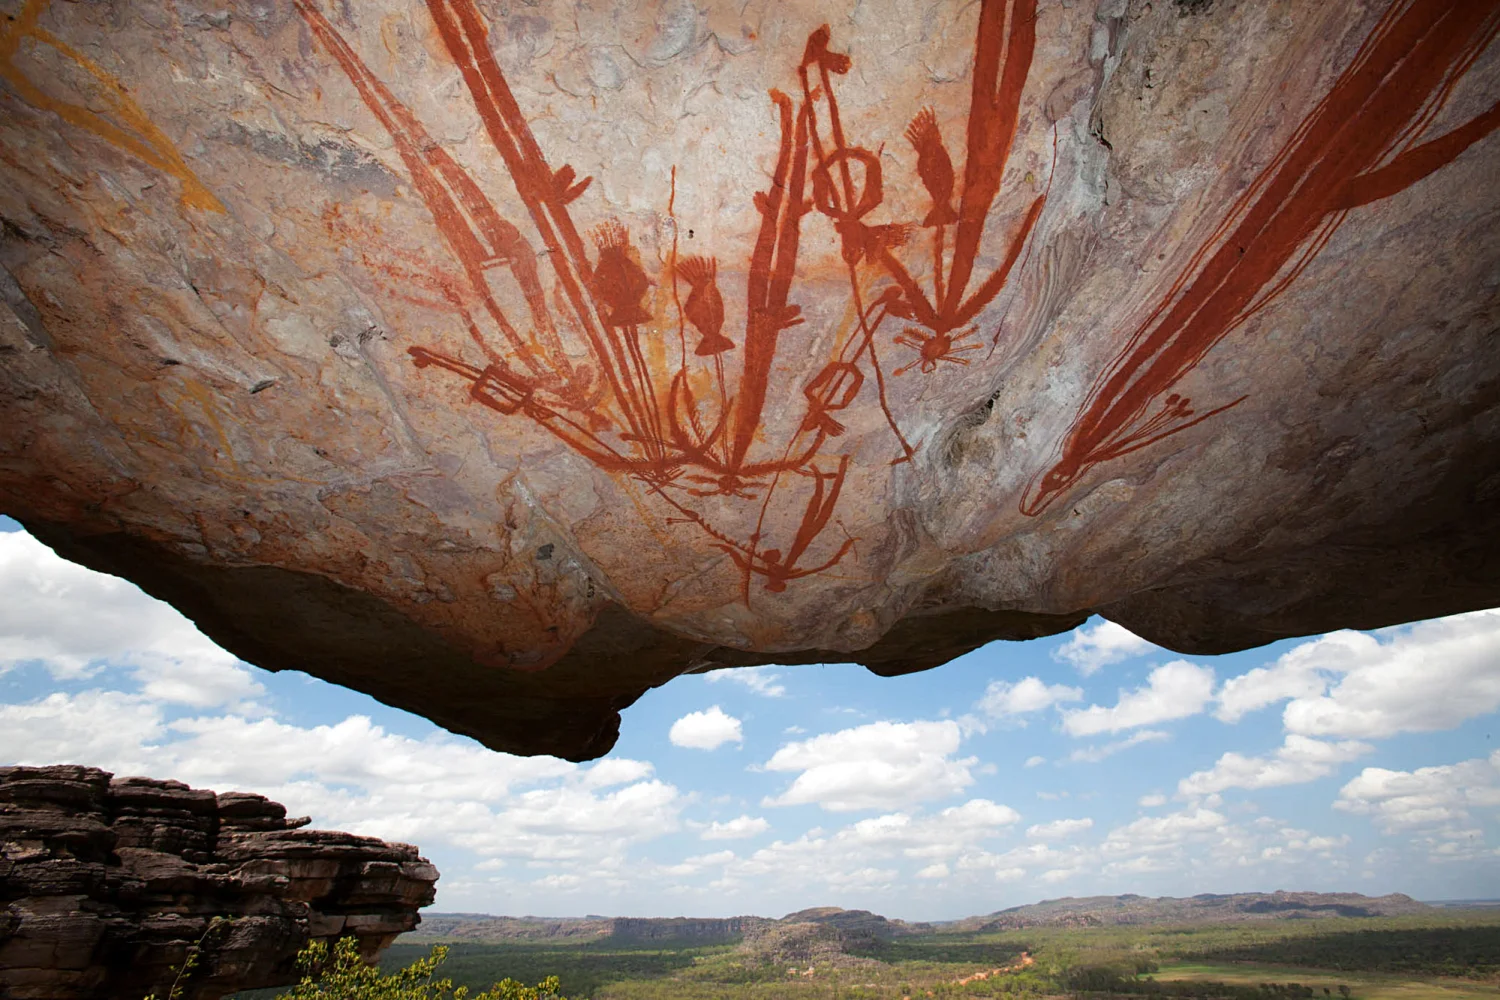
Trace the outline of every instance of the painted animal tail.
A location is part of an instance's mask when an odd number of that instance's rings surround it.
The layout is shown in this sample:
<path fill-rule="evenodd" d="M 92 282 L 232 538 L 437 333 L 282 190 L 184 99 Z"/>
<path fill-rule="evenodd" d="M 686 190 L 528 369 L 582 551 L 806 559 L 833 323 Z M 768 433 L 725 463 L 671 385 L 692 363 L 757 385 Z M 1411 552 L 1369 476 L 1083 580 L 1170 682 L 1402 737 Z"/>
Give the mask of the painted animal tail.
<path fill-rule="evenodd" d="M 706 284 L 712 284 L 716 283 L 717 263 L 716 259 L 699 256 L 690 256 L 681 260 L 677 265 L 677 274 L 693 288 L 697 288 Z"/>

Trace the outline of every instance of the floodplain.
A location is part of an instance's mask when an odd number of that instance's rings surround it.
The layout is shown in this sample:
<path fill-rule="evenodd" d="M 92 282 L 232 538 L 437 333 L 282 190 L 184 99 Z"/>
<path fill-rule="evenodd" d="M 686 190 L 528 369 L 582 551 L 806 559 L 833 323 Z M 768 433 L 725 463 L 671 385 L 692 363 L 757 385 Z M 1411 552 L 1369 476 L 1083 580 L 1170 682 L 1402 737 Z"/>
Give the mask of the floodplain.
<path fill-rule="evenodd" d="M 442 974 L 478 989 L 506 976 L 530 983 L 555 974 L 569 1000 L 865 1000 L 1138 996 L 1211 998 L 1348 997 L 1363 1000 L 1500 1000 L 1500 909 L 1435 909 L 1419 915 L 1356 918 L 1332 917 L 1214 923 L 1031 927 L 976 931 L 971 923 L 873 926 L 856 920 L 761 921 L 719 941 L 653 936 L 527 934 L 526 921 L 510 920 L 503 932 L 486 936 L 482 927 L 441 919 L 392 945 L 381 963 L 394 970 L 427 953 L 435 942 L 450 948 Z"/>

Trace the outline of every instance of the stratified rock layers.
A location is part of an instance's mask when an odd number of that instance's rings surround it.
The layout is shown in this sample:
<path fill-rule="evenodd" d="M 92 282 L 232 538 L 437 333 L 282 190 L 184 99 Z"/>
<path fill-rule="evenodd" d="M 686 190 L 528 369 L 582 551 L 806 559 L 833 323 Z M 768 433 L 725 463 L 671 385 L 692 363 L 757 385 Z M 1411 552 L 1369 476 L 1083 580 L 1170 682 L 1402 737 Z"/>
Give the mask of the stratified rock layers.
<path fill-rule="evenodd" d="M 64 3 L 0 0 L 0 506 L 67 557 L 139 582 L 253 664 L 314 672 L 508 751 L 590 758 L 613 745 L 621 707 L 682 671 L 760 663 L 856 660 L 885 675 L 929 668 L 993 639 L 1061 632 L 1096 611 L 1169 648 L 1207 654 L 1340 627 L 1370 627 L 1500 604 L 1500 0 L 980 0 L 648 0 L 527 0 L 293 0 Z"/>
<path fill-rule="evenodd" d="M 62 765 L 47 767 L 0 767 L 0 976 L 0 995 L 18 1000 L 137 997 L 167 990 L 192 948 L 198 950 L 197 966 L 185 981 L 185 997 L 212 1000 L 237 990 L 296 982 L 295 954 L 311 940 L 356 935 L 369 955 L 419 923 L 418 909 L 432 903 L 438 872 L 412 847 L 344 833 L 301 829 L 307 819 L 286 819 L 285 808 L 256 794 L 202 791 L 174 781 L 114 777 L 96 768 Z"/>

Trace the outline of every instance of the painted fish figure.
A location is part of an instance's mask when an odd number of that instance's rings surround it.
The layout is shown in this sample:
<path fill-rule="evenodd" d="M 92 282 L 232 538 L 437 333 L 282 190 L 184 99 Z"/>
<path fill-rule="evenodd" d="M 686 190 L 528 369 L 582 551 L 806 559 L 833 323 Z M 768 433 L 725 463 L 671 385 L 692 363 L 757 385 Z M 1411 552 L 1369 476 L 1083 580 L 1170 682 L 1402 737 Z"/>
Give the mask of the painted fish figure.
<path fill-rule="evenodd" d="M 676 271 L 691 288 L 683 308 L 684 315 L 702 337 L 694 352 L 700 356 L 712 356 L 734 349 L 735 343 L 721 333 L 725 317 L 724 304 L 716 281 L 717 259 L 694 256 L 682 260 Z"/>

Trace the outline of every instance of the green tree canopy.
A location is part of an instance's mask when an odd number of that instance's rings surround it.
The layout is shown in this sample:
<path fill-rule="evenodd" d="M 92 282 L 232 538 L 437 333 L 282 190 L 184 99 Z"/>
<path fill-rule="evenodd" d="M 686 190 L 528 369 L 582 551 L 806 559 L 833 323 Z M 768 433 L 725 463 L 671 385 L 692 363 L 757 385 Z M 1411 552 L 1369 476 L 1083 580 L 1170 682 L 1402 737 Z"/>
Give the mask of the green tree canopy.
<path fill-rule="evenodd" d="M 467 987 L 454 987 L 450 979 L 434 979 L 437 969 L 446 958 L 448 949 L 441 945 L 434 946 L 427 958 L 419 959 L 389 976 L 363 960 L 356 938 L 346 937 L 336 942 L 331 950 L 325 942 L 312 942 L 299 956 L 299 966 L 306 972 L 302 981 L 289 992 L 280 994 L 276 1000 L 567 1000 L 559 994 L 560 983 L 557 977 L 548 977 L 536 986 L 527 986 L 508 977 L 480 993 L 471 994 Z"/>

